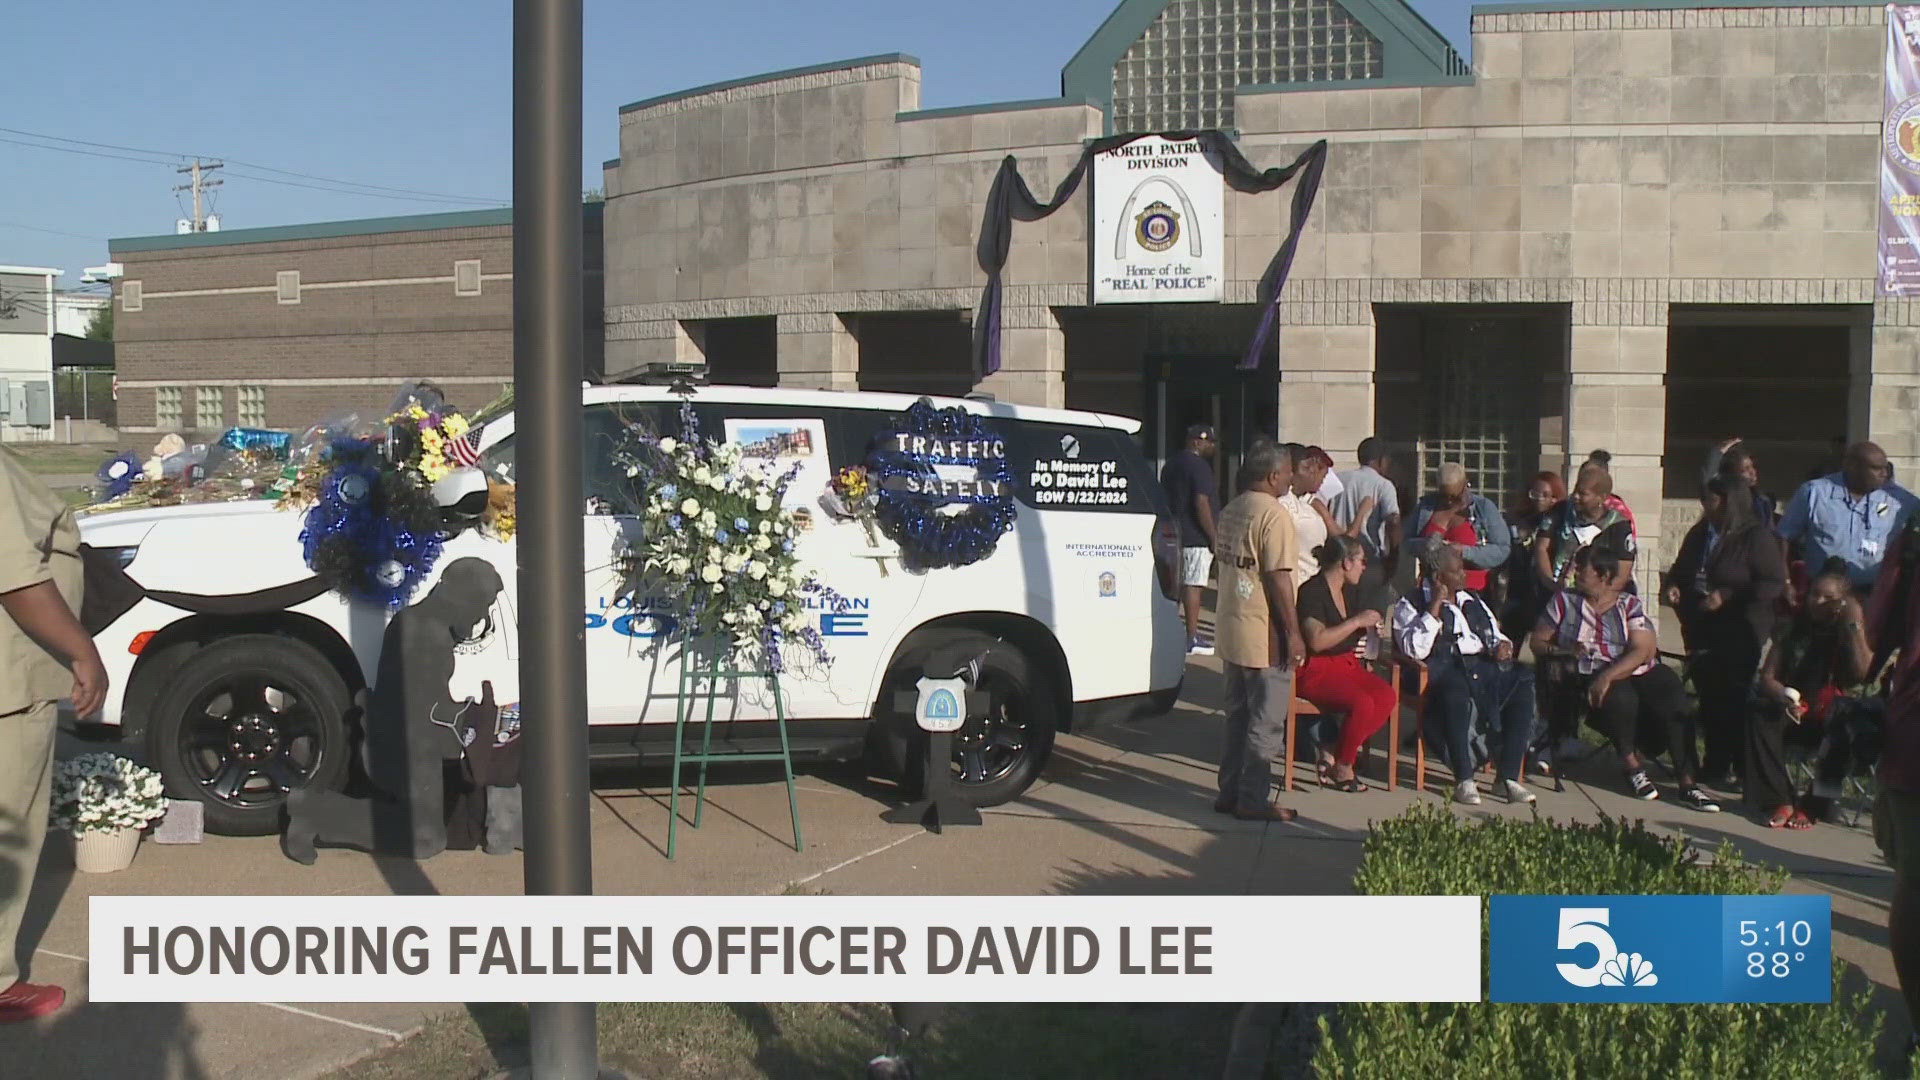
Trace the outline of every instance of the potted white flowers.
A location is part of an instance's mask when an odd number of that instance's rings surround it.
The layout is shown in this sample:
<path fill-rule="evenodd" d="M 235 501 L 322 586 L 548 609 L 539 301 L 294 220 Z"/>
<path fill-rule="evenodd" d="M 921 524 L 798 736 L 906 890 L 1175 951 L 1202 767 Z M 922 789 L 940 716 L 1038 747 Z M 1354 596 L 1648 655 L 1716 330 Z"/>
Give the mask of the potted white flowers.
<path fill-rule="evenodd" d="M 60 762 L 55 768 L 50 811 L 52 825 L 74 835 L 76 869 L 90 874 L 123 870 L 132 863 L 142 830 L 165 814 L 167 804 L 160 774 L 110 753 L 93 753 Z"/>

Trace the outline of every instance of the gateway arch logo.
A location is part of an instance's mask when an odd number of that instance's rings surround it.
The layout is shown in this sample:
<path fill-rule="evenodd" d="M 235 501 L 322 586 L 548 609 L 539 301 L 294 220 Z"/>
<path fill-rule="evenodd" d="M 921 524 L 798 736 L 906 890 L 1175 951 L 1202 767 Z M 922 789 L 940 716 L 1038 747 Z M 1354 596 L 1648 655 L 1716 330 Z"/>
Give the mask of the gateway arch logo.
<path fill-rule="evenodd" d="M 1129 240 L 1151 253 L 1162 253 L 1178 247 L 1184 237 L 1189 255 L 1197 259 L 1203 255 L 1201 230 L 1194 228 L 1183 228 L 1183 221 L 1192 222 L 1197 219 L 1191 199 L 1180 185 L 1168 176 L 1156 174 L 1139 182 L 1129 196 L 1119 217 L 1114 246 L 1114 259 L 1127 259 Z"/>

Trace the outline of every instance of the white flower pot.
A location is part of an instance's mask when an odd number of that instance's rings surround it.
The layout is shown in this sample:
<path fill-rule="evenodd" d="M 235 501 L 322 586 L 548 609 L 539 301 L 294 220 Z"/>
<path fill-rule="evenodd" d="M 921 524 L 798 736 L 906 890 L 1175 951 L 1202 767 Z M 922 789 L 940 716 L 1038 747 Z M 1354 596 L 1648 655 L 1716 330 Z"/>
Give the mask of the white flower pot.
<path fill-rule="evenodd" d="M 75 834 L 75 865 L 77 870 L 86 873 L 106 873 L 127 869 L 134 859 L 141 835 L 141 829 L 130 827 L 112 831 L 88 831 Z"/>

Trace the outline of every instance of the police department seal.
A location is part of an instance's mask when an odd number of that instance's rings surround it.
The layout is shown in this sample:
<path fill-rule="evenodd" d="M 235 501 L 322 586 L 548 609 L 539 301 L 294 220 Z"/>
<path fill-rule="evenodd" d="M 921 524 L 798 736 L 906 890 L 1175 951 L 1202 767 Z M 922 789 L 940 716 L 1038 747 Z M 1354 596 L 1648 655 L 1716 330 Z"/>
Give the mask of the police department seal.
<path fill-rule="evenodd" d="M 1180 215 L 1163 201 L 1154 201 L 1144 208 L 1135 218 L 1136 224 L 1135 235 L 1137 243 L 1146 250 L 1157 253 L 1167 251 L 1178 243 L 1180 232 Z"/>

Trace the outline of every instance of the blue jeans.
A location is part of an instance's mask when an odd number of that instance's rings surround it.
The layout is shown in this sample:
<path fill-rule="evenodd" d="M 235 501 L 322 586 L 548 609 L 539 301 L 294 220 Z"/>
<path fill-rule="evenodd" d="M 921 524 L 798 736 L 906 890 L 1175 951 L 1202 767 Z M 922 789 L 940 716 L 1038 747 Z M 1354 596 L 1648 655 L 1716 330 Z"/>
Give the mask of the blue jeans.
<path fill-rule="evenodd" d="M 1479 656 L 1467 656 L 1458 662 L 1444 661 L 1431 665 L 1425 703 L 1425 718 L 1435 732 L 1457 780 L 1470 779 L 1477 764 L 1473 750 L 1473 728 L 1476 710 L 1490 751 L 1495 752 L 1499 779 L 1521 780 L 1526 752 L 1535 728 L 1537 709 L 1532 670 L 1516 663 L 1501 664 Z"/>

